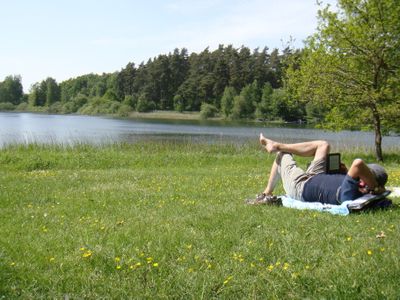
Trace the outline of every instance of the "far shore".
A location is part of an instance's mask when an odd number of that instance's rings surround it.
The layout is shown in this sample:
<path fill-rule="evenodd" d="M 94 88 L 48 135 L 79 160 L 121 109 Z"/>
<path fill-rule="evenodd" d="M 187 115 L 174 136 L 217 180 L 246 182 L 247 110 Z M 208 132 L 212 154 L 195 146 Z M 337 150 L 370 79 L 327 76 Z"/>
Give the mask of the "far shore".
<path fill-rule="evenodd" d="M 129 113 L 128 117 L 131 118 L 154 119 L 164 119 L 185 120 L 201 120 L 200 113 L 201 112 L 186 112 L 168 111 L 154 110 L 156 111 L 146 112 L 136 112 L 136 111 Z M 212 120 L 223 120 L 223 118 L 219 117 L 215 117 L 217 118 L 212 118 Z"/>

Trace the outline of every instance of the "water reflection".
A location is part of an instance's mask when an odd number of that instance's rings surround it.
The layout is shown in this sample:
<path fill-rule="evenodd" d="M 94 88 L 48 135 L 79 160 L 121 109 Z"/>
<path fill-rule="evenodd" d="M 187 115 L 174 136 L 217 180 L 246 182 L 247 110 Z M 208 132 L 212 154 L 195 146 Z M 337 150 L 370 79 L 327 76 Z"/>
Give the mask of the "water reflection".
<path fill-rule="evenodd" d="M 301 128 L 268 126 L 264 124 L 244 123 L 167 120 L 136 120 L 74 115 L 55 115 L 24 113 L 0 113 L 0 146 L 17 143 L 21 144 L 36 143 L 53 143 L 71 145 L 69 144 L 83 143 L 100 144 L 118 142 L 134 143 L 139 141 L 148 140 L 187 142 L 197 143 L 201 142 L 214 143 L 240 143 L 257 142 L 259 132 L 263 132 L 268 137 L 282 141 L 291 142 L 318 139 L 325 139 L 329 141 L 337 148 L 345 147 L 350 148 L 356 147 L 361 148 L 374 148 L 374 137 L 372 132 L 358 132 L 344 131 L 336 133 L 307 128 Z M 384 148 L 400 147 L 400 136 L 388 136 L 383 138 Z"/>

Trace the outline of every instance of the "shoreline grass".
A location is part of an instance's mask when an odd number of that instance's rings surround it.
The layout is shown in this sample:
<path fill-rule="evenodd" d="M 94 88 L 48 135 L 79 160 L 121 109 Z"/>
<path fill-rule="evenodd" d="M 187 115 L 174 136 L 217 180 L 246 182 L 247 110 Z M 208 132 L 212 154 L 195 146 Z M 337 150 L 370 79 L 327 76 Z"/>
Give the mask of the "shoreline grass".
<path fill-rule="evenodd" d="M 71 147 L 30 145 L 26 146 L 8 146 L 0 151 L 0 192 L 2 219 L 0 230 L 0 297 L 5 299 L 26 298 L 206 298 L 238 299 L 247 298 L 398 298 L 400 287 L 398 280 L 400 274 L 399 253 L 400 228 L 398 222 L 400 211 L 397 207 L 389 210 L 351 215 L 346 217 L 277 207 L 250 207 L 243 204 L 244 198 L 253 196 L 264 187 L 268 170 L 273 158 L 252 145 L 211 145 L 176 143 L 144 142 L 135 144 L 117 144 L 98 147 L 85 145 Z M 384 161 L 390 175 L 388 186 L 400 186 L 399 154 L 393 153 Z M 344 153 L 343 158 L 347 163 L 360 154 Z M 397 205 L 400 199 L 392 198 Z M 304 166 L 308 161 L 300 160 Z"/>

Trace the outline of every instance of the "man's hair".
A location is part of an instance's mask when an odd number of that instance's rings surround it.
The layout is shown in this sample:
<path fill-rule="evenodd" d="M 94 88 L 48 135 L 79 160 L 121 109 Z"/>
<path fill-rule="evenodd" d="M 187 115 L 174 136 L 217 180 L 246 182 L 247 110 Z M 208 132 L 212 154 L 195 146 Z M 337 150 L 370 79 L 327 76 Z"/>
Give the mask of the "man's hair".
<path fill-rule="evenodd" d="M 383 167 L 378 164 L 369 164 L 367 165 L 375 177 L 379 185 L 383 187 L 386 183 L 388 179 L 388 175 L 386 171 Z"/>

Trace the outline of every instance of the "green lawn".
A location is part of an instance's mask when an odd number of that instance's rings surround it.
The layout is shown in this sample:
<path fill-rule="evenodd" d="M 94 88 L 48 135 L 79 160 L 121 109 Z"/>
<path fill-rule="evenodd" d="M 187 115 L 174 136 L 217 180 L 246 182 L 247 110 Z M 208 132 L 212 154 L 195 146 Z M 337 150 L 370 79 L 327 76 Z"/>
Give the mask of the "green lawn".
<path fill-rule="evenodd" d="M 389 210 L 343 216 L 278 207 L 244 206 L 243 199 L 253 196 L 264 188 L 267 173 L 273 158 L 260 150 L 258 144 L 241 146 L 225 145 L 198 145 L 166 143 L 143 143 L 132 145 L 116 145 L 96 147 L 82 145 L 71 148 L 49 146 L 9 147 L 0 151 L 0 299 L 68 298 L 72 299 L 125 298 L 234 299 L 243 298 L 323 298 L 394 299 L 400 297 L 400 211 L 396 206 Z M 388 186 L 400 186 L 399 155 L 391 154 L 385 163 L 390 175 Z M 356 153 L 344 153 L 343 157 L 347 163 L 357 157 Z M 392 198 L 397 205 L 400 199 Z"/>

